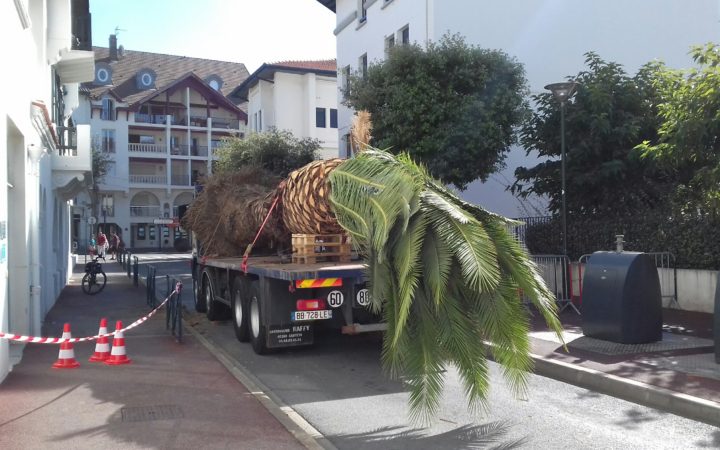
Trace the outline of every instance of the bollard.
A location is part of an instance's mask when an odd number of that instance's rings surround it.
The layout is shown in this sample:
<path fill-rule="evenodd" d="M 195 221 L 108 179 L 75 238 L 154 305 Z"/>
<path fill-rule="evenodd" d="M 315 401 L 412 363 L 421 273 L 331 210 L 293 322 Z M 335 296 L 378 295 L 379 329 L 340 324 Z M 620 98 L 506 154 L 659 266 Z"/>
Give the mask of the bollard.
<path fill-rule="evenodd" d="M 136 255 L 134 258 L 133 271 L 133 282 L 136 287 L 139 285 L 139 259 Z"/>
<path fill-rule="evenodd" d="M 156 303 L 155 284 L 156 268 L 151 265 L 147 265 L 146 288 L 146 301 L 148 305 L 152 308 L 154 308 Z"/>

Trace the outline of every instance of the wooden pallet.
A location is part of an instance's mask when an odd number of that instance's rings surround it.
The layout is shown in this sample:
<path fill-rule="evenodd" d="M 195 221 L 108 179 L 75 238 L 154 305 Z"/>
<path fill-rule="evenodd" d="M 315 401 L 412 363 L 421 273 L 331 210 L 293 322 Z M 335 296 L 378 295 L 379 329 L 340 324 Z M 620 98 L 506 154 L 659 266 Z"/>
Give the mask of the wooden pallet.
<path fill-rule="evenodd" d="M 350 262 L 351 258 L 351 245 L 348 237 L 343 234 L 322 235 L 318 234 L 292 234 L 292 263 L 300 263 L 313 264 L 319 262 Z"/>

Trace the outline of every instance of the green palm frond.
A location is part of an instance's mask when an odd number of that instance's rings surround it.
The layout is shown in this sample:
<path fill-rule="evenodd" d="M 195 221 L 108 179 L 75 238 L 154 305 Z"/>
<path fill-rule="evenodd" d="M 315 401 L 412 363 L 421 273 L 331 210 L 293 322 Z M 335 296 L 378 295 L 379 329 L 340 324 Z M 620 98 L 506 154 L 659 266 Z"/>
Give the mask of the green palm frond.
<path fill-rule="evenodd" d="M 388 327 L 383 343 L 382 358 L 383 367 L 390 376 L 403 378 L 410 389 L 410 412 L 413 419 L 426 422 L 439 411 L 445 368 L 449 363 L 456 367 L 464 386 L 469 408 L 474 411 L 485 406 L 489 387 L 488 356 L 503 365 L 505 377 L 518 396 L 525 394 L 527 373 L 531 368 L 528 315 L 520 297 L 522 293 L 535 305 L 552 329 L 560 336 L 561 330 L 553 295 L 547 288 L 530 258 L 506 231 L 507 225 L 514 222 L 465 202 L 430 176 L 425 168 L 416 164 L 406 155 L 394 156 L 381 150 L 369 149 L 354 158 L 343 163 L 330 174 L 332 193 L 330 199 L 340 225 L 353 235 L 356 246 L 363 253 L 368 265 L 367 275 L 374 311 L 381 312 Z"/>

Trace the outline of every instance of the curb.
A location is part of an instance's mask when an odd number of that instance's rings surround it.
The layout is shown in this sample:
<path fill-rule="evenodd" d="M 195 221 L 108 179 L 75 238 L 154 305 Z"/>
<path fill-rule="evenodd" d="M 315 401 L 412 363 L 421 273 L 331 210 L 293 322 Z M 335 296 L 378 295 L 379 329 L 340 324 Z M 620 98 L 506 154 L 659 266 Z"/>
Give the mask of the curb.
<path fill-rule="evenodd" d="M 535 367 L 536 374 L 632 402 L 709 424 L 720 428 L 720 403 L 715 402 L 692 396 L 668 389 L 625 378 L 561 361 L 549 359 L 535 354 L 531 354 Z"/>
<path fill-rule="evenodd" d="M 276 395 L 242 365 L 233 359 L 227 352 L 213 345 L 210 340 L 196 330 L 183 319 L 183 327 L 191 333 L 208 351 L 214 355 L 223 366 L 268 410 L 302 445 L 311 450 L 338 450 L 335 446 L 291 407 L 287 405 Z"/>

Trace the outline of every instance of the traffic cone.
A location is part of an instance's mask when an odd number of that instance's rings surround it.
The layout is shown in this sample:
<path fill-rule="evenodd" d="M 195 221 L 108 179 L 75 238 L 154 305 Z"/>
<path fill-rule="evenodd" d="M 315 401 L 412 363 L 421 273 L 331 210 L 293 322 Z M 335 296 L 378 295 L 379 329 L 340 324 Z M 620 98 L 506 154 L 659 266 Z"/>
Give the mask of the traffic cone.
<path fill-rule="evenodd" d="M 89 359 L 90 362 L 101 362 L 106 360 L 110 355 L 110 347 L 109 340 L 107 336 L 102 336 L 108 333 L 107 328 L 107 318 L 101 318 L 100 325 L 98 333 L 101 337 L 97 339 L 94 353 Z"/>
<path fill-rule="evenodd" d="M 123 326 L 121 321 L 116 321 L 116 330 L 114 333 L 114 337 L 110 356 L 104 362 L 108 365 L 116 365 L 127 364 L 132 361 L 127 357 L 126 353 L 124 337 L 122 330 Z"/>
<path fill-rule="evenodd" d="M 73 345 L 71 342 L 65 342 L 60 343 L 58 360 L 53 364 L 53 368 L 63 369 L 76 368 L 81 365 L 75 360 Z M 70 339 L 71 337 L 70 323 L 65 323 L 63 332 L 62 339 Z"/>

